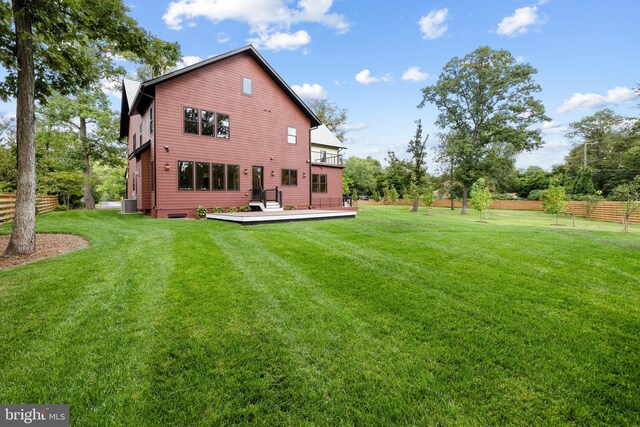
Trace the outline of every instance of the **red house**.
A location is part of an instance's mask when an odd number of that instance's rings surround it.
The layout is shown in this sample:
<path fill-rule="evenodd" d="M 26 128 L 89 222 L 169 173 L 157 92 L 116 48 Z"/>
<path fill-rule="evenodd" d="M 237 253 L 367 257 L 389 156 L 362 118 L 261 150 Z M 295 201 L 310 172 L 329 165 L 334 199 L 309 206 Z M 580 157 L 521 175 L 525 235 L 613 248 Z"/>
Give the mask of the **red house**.
<path fill-rule="evenodd" d="M 198 206 L 228 208 L 249 205 L 257 209 L 281 209 L 295 205 L 299 209 L 326 208 L 341 208 L 345 206 L 342 193 L 342 173 L 343 165 L 341 151 L 345 148 L 254 48 L 250 45 L 141 83 L 128 80 L 123 81 L 120 136 L 128 140 L 127 199 L 135 200 L 135 209 L 155 217 L 194 217 Z"/>

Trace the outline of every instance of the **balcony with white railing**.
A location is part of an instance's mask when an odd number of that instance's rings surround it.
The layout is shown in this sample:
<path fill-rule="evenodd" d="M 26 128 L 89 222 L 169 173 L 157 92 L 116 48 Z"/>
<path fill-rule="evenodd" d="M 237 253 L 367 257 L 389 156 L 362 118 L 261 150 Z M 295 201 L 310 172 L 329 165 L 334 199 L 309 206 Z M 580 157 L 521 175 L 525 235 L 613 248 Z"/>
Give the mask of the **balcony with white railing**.
<path fill-rule="evenodd" d="M 311 162 L 315 164 L 329 165 L 343 167 L 344 163 L 343 155 L 341 154 L 329 153 L 325 151 L 311 151 Z"/>

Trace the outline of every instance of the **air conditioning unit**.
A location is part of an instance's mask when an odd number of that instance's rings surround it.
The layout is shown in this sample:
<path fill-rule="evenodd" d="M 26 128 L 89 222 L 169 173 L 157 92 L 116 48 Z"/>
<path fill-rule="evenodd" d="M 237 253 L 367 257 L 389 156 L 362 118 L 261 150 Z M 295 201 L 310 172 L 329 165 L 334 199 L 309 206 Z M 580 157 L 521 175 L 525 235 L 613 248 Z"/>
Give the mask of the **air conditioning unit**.
<path fill-rule="evenodd" d="M 126 199 L 122 200 L 122 206 L 121 211 L 124 215 L 125 214 L 137 213 L 137 200 L 135 199 Z"/>

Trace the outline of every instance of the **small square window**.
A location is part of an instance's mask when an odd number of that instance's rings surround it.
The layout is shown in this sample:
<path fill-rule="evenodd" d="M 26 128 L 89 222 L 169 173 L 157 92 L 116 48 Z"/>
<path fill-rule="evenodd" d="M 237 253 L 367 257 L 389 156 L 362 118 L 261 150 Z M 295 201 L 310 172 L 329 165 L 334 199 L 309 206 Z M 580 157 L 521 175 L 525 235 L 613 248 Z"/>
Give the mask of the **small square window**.
<path fill-rule="evenodd" d="M 282 169 L 281 185 L 285 186 L 297 186 L 297 170 L 289 169 Z"/>
<path fill-rule="evenodd" d="M 287 142 L 290 144 L 296 144 L 297 142 L 297 133 L 296 128 L 292 127 L 288 127 L 288 135 Z"/>
<path fill-rule="evenodd" d="M 243 94 L 251 95 L 252 93 L 252 80 L 249 78 L 243 78 Z"/>

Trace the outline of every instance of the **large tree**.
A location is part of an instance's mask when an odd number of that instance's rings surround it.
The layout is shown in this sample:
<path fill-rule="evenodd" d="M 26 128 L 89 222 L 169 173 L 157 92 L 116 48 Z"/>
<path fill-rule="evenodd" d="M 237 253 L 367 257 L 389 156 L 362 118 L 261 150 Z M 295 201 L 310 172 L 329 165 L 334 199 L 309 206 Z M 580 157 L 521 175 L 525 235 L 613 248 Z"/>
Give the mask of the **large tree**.
<path fill-rule="evenodd" d="M 419 186 L 423 185 L 426 174 L 426 145 L 429 135 L 424 138 L 422 136 L 423 132 L 421 120 L 416 120 L 416 131 L 413 139 L 409 141 L 407 151 L 411 156 L 411 161 L 413 176 L 415 183 Z"/>
<path fill-rule="evenodd" d="M 328 100 L 313 100 L 308 102 L 309 106 L 323 124 L 327 126 L 340 141 L 344 142 L 346 138 L 346 133 L 343 127 L 346 123 L 348 118 L 347 114 L 347 110 Z"/>
<path fill-rule="evenodd" d="M 566 163 L 571 174 L 577 177 L 577 182 L 581 185 L 573 192 L 585 193 L 584 189 L 592 186 L 608 195 L 617 185 L 630 182 L 640 169 L 640 121 L 619 115 L 610 109 L 604 109 L 570 124 L 566 136 L 575 144 L 566 158 Z"/>
<path fill-rule="evenodd" d="M 36 186 L 35 163 L 35 109 L 36 99 L 46 103 L 46 98 L 53 90 L 64 94 L 76 93 L 102 78 L 102 70 L 94 65 L 96 57 L 110 55 L 114 57 L 121 54 L 129 58 L 141 58 L 156 57 L 158 53 L 151 51 L 155 37 L 140 27 L 134 19 L 127 15 L 128 9 L 121 0 L 13 0 L 0 3 L 0 62 L 7 71 L 7 76 L 0 86 L 0 94 L 4 100 L 16 96 L 17 181 L 15 214 L 11 236 L 5 254 L 26 254 L 35 252 L 35 190 Z M 163 45 L 167 52 L 178 50 L 177 45 Z"/>
<path fill-rule="evenodd" d="M 106 95 L 97 88 L 92 91 L 82 92 L 75 96 L 63 96 L 56 93 L 49 98 L 47 104 L 41 107 L 39 112 L 44 121 L 54 127 L 59 127 L 73 133 L 77 136 L 74 142 L 69 148 L 79 153 L 82 163 L 84 208 L 90 210 L 95 209 L 90 168 L 92 163 L 98 161 L 104 164 L 119 164 L 124 154 L 125 147 L 117 138 L 117 114 L 110 109 L 109 102 Z"/>
<path fill-rule="evenodd" d="M 542 146 L 541 130 L 532 128 L 535 124 L 548 120 L 542 103 L 533 96 L 542 89 L 533 79 L 536 69 L 528 64 L 519 64 L 507 50 L 496 50 L 483 46 L 461 58 L 455 57 L 445 65 L 435 85 L 422 88 L 423 100 L 417 107 L 422 108 L 431 102 L 440 111 L 435 125 L 447 131 L 448 136 L 440 147 L 441 157 L 453 162 L 454 178 L 463 186 L 463 204 L 462 213 L 466 214 L 468 189 L 477 179 L 484 176 L 494 179 L 507 170 L 512 170 L 516 154 Z"/>

